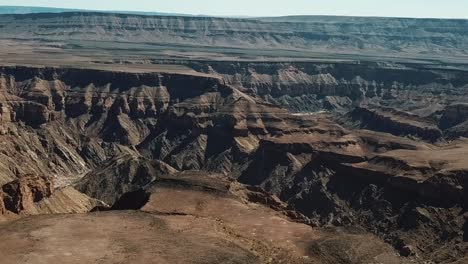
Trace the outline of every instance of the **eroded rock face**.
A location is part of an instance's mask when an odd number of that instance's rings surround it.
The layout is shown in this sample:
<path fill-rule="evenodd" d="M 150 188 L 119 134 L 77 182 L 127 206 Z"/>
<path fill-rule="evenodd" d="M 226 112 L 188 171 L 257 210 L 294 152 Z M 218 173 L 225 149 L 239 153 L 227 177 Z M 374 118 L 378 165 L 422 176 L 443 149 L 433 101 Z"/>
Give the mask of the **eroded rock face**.
<path fill-rule="evenodd" d="M 353 121 L 358 122 L 360 127 L 389 133 L 399 136 L 412 135 L 430 141 L 436 141 L 442 137 L 442 131 L 434 124 L 430 120 L 426 120 L 416 115 L 412 115 L 408 113 L 399 111 L 392 109 L 363 105 L 356 108 L 348 114 Z"/>
<path fill-rule="evenodd" d="M 396 137 L 367 131 L 355 134 L 342 130 L 339 139 L 334 137 L 327 138 L 326 133 L 316 137 L 301 135 L 282 136 L 261 142 L 259 147 L 248 168 L 244 170 L 239 180 L 245 183 L 256 185 L 279 196 L 292 209 L 303 213 L 308 217 L 317 221 L 319 225 L 332 226 L 362 226 L 383 237 L 405 255 L 423 255 L 429 258 L 436 258 L 443 262 L 449 262 L 460 258 L 465 253 L 457 254 L 448 258 L 441 257 L 446 249 L 455 250 L 460 246 L 465 250 L 465 246 L 460 244 L 462 239 L 457 230 L 461 230 L 464 222 L 463 215 L 464 193 L 467 167 L 463 161 L 467 144 L 462 141 L 459 145 L 436 150 L 430 145 Z M 448 246 L 444 249 L 429 245 L 427 241 L 443 241 Z M 384 151 L 379 156 L 373 151 Z"/>
<path fill-rule="evenodd" d="M 83 177 L 76 187 L 80 191 L 107 203 L 109 205 L 113 205 L 121 196 L 134 191 L 153 182 L 160 175 L 175 173 L 177 170 L 162 162 L 152 161 L 142 158 L 134 157 L 128 155 L 119 158 L 111 160 L 102 165 L 102 168 L 94 170 Z"/>
<path fill-rule="evenodd" d="M 431 69 L 430 65 L 370 63 L 363 62 L 359 64 L 298 62 L 294 63 L 252 62 L 239 62 L 227 63 L 211 62 L 190 62 L 186 64 L 199 71 L 218 75 L 223 77 L 227 83 L 258 95 L 267 101 L 278 104 L 295 112 L 313 112 L 325 109 L 349 110 L 363 102 L 369 102 L 379 103 L 385 106 L 398 108 L 405 111 L 413 111 L 423 116 L 428 116 L 453 103 L 466 101 L 465 87 L 468 83 L 465 70 L 448 71 L 441 69 Z"/>
<path fill-rule="evenodd" d="M 52 186 L 51 182 L 44 177 L 42 177 L 35 175 L 25 175 L 20 177 L 20 178 L 2 186 L 3 194 L 3 201 L 5 209 L 14 213 L 18 214 L 24 211 L 28 212 L 34 210 L 34 204 L 40 201 L 45 198 L 49 197 L 52 193 Z"/>
<path fill-rule="evenodd" d="M 411 258 L 432 259 L 437 255 L 461 257 L 463 218 L 461 212 L 466 195 L 466 142 L 462 140 L 448 144 L 436 144 L 374 131 L 343 128 L 329 114 L 295 115 L 252 94 L 244 87 L 234 87 L 217 77 L 203 74 L 137 73 L 90 70 L 21 67 L 2 69 L 5 77 L 2 106 L 2 113 L 14 111 L 12 99 L 29 100 L 46 108 L 50 118 L 39 125 L 12 118 L 3 120 L 2 147 L 0 151 L 0 179 L 6 183 L 18 180 L 18 176 L 39 170 L 44 175 L 51 175 L 58 186 L 73 185 L 87 195 L 106 202 L 108 207 L 160 179 L 180 171 L 196 170 L 200 173 L 218 173 L 257 187 L 246 196 L 250 199 L 286 211 L 292 217 L 319 226 L 360 226 L 386 240 L 405 255 L 411 247 Z M 429 132 L 407 120 L 416 117 L 397 112 L 392 114 L 406 119 L 389 122 L 387 129 L 400 130 L 407 134 L 414 133 L 431 141 L 437 128 L 431 128 Z M 324 94 L 331 94 L 336 81 L 325 73 L 315 78 Z M 30 198 L 23 206 L 14 199 L 8 197 L 8 210 L 20 211 L 30 203 Z M 13 197 L 13 189 L 20 194 L 27 193 L 15 185 L 9 188 L 9 197 Z M 287 80 L 298 77 L 289 73 L 282 76 Z M 77 208 L 87 208 L 93 203 L 82 197 L 86 206 Z M 272 195 L 278 196 L 282 202 L 275 200 Z M 335 99 L 334 104 L 339 107 L 340 101 Z M 378 118 L 369 121 L 380 123 Z M 349 94 L 351 99 L 360 97 Z M 440 261 L 450 262 L 448 257 Z M 439 248 L 442 242 L 447 247 Z M 57 200 L 49 203 L 59 204 Z"/>
<path fill-rule="evenodd" d="M 468 242 L 468 219 L 466 216 L 465 218 L 465 223 L 463 227 L 464 236 L 463 234 L 463 236 L 464 242 Z"/>
<path fill-rule="evenodd" d="M 6 210 L 5 205 L 3 199 L 3 195 L 4 197 L 3 191 L 0 191 L 0 214 L 2 214 L 6 213 Z"/>
<path fill-rule="evenodd" d="M 455 126 L 468 120 L 468 105 L 459 103 L 460 104 L 453 104 L 448 106 L 444 109 L 442 117 L 440 119 L 440 126 L 445 129 Z"/>

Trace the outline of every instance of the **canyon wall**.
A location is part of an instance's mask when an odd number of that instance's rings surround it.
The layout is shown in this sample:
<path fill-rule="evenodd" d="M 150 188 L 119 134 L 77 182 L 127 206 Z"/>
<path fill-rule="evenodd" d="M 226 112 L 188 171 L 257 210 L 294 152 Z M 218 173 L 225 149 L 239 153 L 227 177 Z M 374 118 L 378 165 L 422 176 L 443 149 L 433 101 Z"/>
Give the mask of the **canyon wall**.
<path fill-rule="evenodd" d="M 89 44 L 77 40 L 101 41 L 160 44 L 160 45 L 175 44 L 179 46 L 250 48 L 257 49 L 256 53 L 263 49 L 275 49 L 279 52 L 299 50 L 306 52 L 376 55 L 392 55 L 414 57 L 439 57 L 436 55 L 457 56 L 466 56 L 467 40 L 467 20 L 414 19 L 404 18 L 369 18 L 347 17 L 297 17 L 245 19 L 204 17 L 150 16 L 85 12 L 69 12 L 67 13 L 49 13 L 0 16 L 0 31 L 3 39 L 19 39 L 61 41 L 66 45 L 78 47 Z"/>
<path fill-rule="evenodd" d="M 162 176 L 180 171 L 194 170 L 220 174 L 243 183 L 257 186 L 287 202 L 288 208 L 304 214 L 308 223 L 323 226 L 360 226 L 384 239 L 405 255 L 418 255 L 424 258 L 439 258 L 446 262 L 462 256 L 464 215 L 463 210 L 466 206 L 466 177 L 468 169 L 463 154 L 468 144 L 464 139 L 443 146 L 374 131 L 343 128 L 326 115 L 296 115 L 264 100 L 262 95 L 247 87 L 240 87 L 216 74 L 139 73 L 67 68 L 1 67 L 1 100 L 2 104 L 0 178 L 4 187 L 30 174 L 50 180 L 56 190 L 71 186 L 87 195 L 83 202 L 72 207 L 91 210 L 90 205 L 111 206 L 128 193 L 136 192 Z M 2 211 L 17 212 L 10 205 L 9 187 L 5 187 Z M 57 211 L 52 202 L 45 201 L 32 201 L 35 209 L 40 202 L 49 205 L 47 210 Z M 103 200 L 105 205 L 100 205 L 91 199 Z M 311 84 L 309 89 L 316 91 L 317 87 Z M 60 197 L 72 194 L 63 191 Z"/>

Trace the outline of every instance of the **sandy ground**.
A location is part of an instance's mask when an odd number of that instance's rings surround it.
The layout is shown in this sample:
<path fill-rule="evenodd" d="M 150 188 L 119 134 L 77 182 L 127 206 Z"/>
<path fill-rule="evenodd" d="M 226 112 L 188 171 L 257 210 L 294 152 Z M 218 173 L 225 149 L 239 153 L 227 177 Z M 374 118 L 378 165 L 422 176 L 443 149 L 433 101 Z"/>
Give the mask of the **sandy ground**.
<path fill-rule="evenodd" d="M 85 215 L 52 215 L 32 217 L 5 225 L 0 228 L 0 234 L 2 238 L 0 245 L 1 263 L 64 263 L 162 263 L 258 263 L 257 258 L 248 251 L 237 246 L 228 241 L 209 234 L 200 233 L 187 235 L 180 229 L 171 228 L 168 224 L 173 220 L 160 218 L 141 212 L 107 212 Z"/>
<path fill-rule="evenodd" d="M 371 235 L 359 232 L 335 231 L 328 231 L 292 221 L 282 213 L 265 206 L 247 201 L 241 194 L 245 190 L 237 188 L 234 193 L 228 183 L 196 175 L 197 181 L 186 180 L 181 182 L 170 180 L 151 188 L 149 200 L 141 210 L 133 211 L 112 211 L 83 214 L 61 214 L 34 216 L 0 224 L 0 263 L 68 264 L 85 263 L 113 264 L 118 263 L 154 263 L 163 264 L 192 263 L 228 263 L 232 264 L 265 263 L 405 263 L 388 245 Z"/>

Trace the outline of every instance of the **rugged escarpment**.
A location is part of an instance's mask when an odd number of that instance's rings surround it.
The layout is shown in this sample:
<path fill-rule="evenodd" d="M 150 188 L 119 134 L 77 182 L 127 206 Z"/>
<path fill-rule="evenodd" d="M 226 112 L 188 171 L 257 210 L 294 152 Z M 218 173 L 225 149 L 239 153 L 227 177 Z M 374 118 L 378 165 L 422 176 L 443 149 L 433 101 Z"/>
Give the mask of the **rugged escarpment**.
<path fill-rule="evenodd" d="M 220 76 L 229 84 L 250 95 L 259 97 L 266 101 L 279 105 L 292 111 L 304 114 L 325 111 L 344 114 L 342 118 L 333 117 L 348 128 L 365 128 L 394 134 L 400 136 L 410 136 L 429 141 L 438 141 L 466 135 L 467 127 L 463 103 L 467 99 L 465 91 L 468 84 L 466 69 L 437 67 L 433 65 L 416 64 L 376 63 L 367 62 L 353 63 L 279 62 L 232 62 L 193 61 L 185 63 L 196 70 Z"/>
<path fill-rule="evenodd" d="M 451 262 L 465 256 L 467 250 L 460 232 L 465 222 L 463 209 L 466 198 L 466 166 L 462 161 L 466 152 L 466 143 L 446 149 L 439 149 L 428 145 L 401 141 L 392 135 L 384 141 L 380 135 L 366 133 L 362 135 L 346 136 L 331 141 L 322 135 L 318 138 L 297 135 L 281 137 L 261 144 L 249 168 L 245 170 L 239 179 L 243 182 L 261 186 L 287 202 L 291 209 L 301 212 L 312 219 L 318 221 L 317 225 L 346 226 L 362 226 L 381 236 L 405 255 L 414 255 L 425 256 L 437 262 Z M 369 151 L 371 147 L 384 152 L 378 155 Z M 444 255 L 449 248 L 455 255 L 451 257 Z M 400 150 L 388 151 L 382 150 L 394 147 Z M 439 248 L 438 243 L 444 243 L 445 248 Z"/>
<path fill-rule="evenodd" d="M 197 190 L 219 193 L 218 187 L 196 183 L 196 179 L 212 173 L 222 174 L 223 180 L 210 179 L 221 184 L 228 178 L 253 186 L 245 197 L 284 212 L 287 216 L 315 226 L 354 228 L 377 235 L 411 260 L 449 263 L 466 257 L 465 229 L 467 168 L 465 158 L 467 144 L 464 140 L 438 145 L 375 131 L 345 128 L 324 114 L 296 115 L 278 106 L 267 102 L 254 90 L 235 85 L 215 74 L 182 74 L 158 72 L 127 72 L 66 68 L 2 67 L 1 72 L 1 141 L 0 178 L 3 184 L 13 184 L 24 175 L 37 175 L 52 182 L 56 191 L 32 202 L 44 212 L 104 210 L 111 208 L 136 209 L 127 206 L 129 197 L 146 198 L 145 192 L 156 184 L 153 199 L 174 198 L 180 208 L 164 211 L 164 204 L 156 202 L 151 212 L 172 215 L 191 215 L 193 211 L 192 205 L 184 207 L 184 199 L 175 192 L 157 191 L 197 185 Z M 310 248 L 315 257 L 333 252 L 324 236 Z M 189 191 L 197 202 L 193 206 L 202 213 L 206 205 L 203 198 Z M 8 187 L 2 196 L 5 211 L 18 212 L 10 209 L 10 193 Z M 59 202 L 78 195 L 73 200 L 82 202 L 66 208 Z M 193 180 L 179 182 L 185 176 L 179 171 L 194 171 Z M 330 257 L 329 264 L 343 256 Z M 419 133 L 418 126 L 406 127 Z M 438 120 L 436 114 L 424 120 Z M 343 238 L 350 244 L 352 235 Z M 84 192 L 80 197 L 75 189 Z M 393 112 L 399 117 L 405 113 Z M 277 195 L 285 204 L 273 197 Z M 29 193 L 37 193 L 33 187 Z"/>
<path fill-rule="evenodd" d="M 398 18 L 320 17 L 322 16 L 245 19 L 204 17 L 150 16 L 87 12 L 69 12 L 67 13 L 49 13 L 0 16 L 0 31 L 3 39 L 44 40 L 63 41 L 61 45 L 71 48 L 89 44 L 77 41 L 86 40 L 97 42 L 138 43 L 163 45 L 174 44 L 181 46 L 206 48 L 206 46 L 256 49 L 258 54 L 265 50 L 274 49 L 288 57 L 301 56 L 297 51 L 330 54 L 356 54 L 381 56 L 386 54 L 410 57 L 434 57 L 438 59 L 440 55 L 451 56 L 466 56 L 467 20 L 416 19 Z M 41 44 L 47 46 L 47 42 Z"/>
<path fill-rule="evenodd" d="M 281 62 L 215 62 L 211 61 L 195 62 L 187 62 L 187 65 L 199 71 L 214 74 L 221 76 L 231 85 L 242 88 L 267 100 L 281 105 L 294 111 L 307 112 L 325 109 L 334 110 L 347 109 L 360 103 L 369 101 L 391 107 L 395 107 L 422 115 L 427 116 L 451 103 L 462 102 L 467 97 L 464 91 L 468 83 L 466 70 L 461 69 L 446 69 L 432 65 L 416 64 L 375 63 L 368 62 L 351 63 Z"/>
<path fill-rule="evenodd" d="M 37 176 L 31 175 L 26 175 L 14 181 L 9 183 L 2 186 L 4 207 L 5 209 L 14 213 L 19 213 L 22 211 L 30 210 L 34 203 L 36 203 L 52 195 L 52 190 L 51 183 L 45 179 Z"/>
<path fill-rule="evenodd" d="M 120 197 L 127 193 L 135 191 L 153 182 L 160 175 L 172 174 L 178 171 L 168 165 L 161 162 L 149 160 L 141 157 L 137 158 L 130 155 L 125 155 L 108 161 L 98 167 L 98 169 L 94 170 L 84 177 L 75 187 L 84 193 L 88 193 L 90 196 L 99 198 L 99 200 L 103 201 L 109 205 L 115 204 Z"/>
<path fill-rule="evenodd" d="M 45 176 L 29 175 L 22 175 L 17 179 L 3 185 L 0 190 L 0 220 L 16 219 L 19 216 L 24 216 L 40 214 L 61 213 L 85 213 L 95 207 L 104 204 L 100 201 L 92 198 L 84 194 L 79 192 L 72 187 L 54 188 L 50 179 Z"/>
<path fill-rule="evenodd" d="M 353 121 L 358 123 L 360 127 L 394 134 L 398 136 L 412 135 L 431 141 L 435 141 L 442 137 L 442 131 L 434 124 L 429 120 L 422 118 L 418 116 L 388 108 L 381 108 L 373 106 L 359 106 L 349 113 L 348 114 Z"/>
<path fill-rule="evenodd" d="M 468 117 L 468 109 L 466 103 L 456 103 L 449 105 L 444 109 L 434 114 L 435 119 L 439 121 L 439 126 L 444 129 L 445 129 L 446 133 L 450 138 L 465 137 L 468 135 L 468 121 L 467 123 Z"/>

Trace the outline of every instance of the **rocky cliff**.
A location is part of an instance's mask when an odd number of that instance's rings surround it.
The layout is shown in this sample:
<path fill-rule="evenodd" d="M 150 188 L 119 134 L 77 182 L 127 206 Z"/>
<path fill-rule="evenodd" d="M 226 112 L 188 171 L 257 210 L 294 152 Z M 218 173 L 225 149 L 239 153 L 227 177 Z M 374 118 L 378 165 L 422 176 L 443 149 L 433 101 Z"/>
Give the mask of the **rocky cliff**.
<path fill-rule="evenodd" d="M 354 108 L 351 112 L 347 113 L 352 121 L 359 123 L 360 127 L 389 133 L 401 136 L 410 135 L 434 142 L 442 137 L 442 131 L 430 120 L 422 118 L 416 115 L 412 115 L 406 112 L 399 111 L 391 108 L 383 108 L 370 105 L 364 106 L 365 105 Z"/>
<path fill-rule="evenodd" d="M 2 197 L 6 210 L 16 213 L 32 200 L 35 208 L 41 208 L 45 212 L 72 212 L 82 210 L 102 210 L 125 207 L 127 197 L 143 198 L 142 191 L 155 182 L 179 171 L 197 170 L 199 174 L 214 173 L 261 189 L 250 197 L 278 209 L 289 211 L 291 217 L 305 215 L 306 223 L 317 226 L 350 228 L 359 227 L 378 236 L 414 261 L 433 260 L 437 262 L 449 263 L 465 257 L 464 228 L 465 221 L 467 169 L 464 154 L 468 144 L 463 140 L 451 143 L 433 144 L 374 131 L 344 128 L 326 114 L 296 115 L 264 100 L 259 91 L 237 86 L 216 74 L 182 74 L 158 72 L 128 72 L 67 68 L 1 67 L 2 131 L 0 138 L 3 143 L 0 176 L 5 186 Z M 39 175 L 37 179 L 48 179 L 61 194 L 55 197 L 33 184 L 14 184 L 27 174 Z M 397 130 L 404 128 L 419 133 L 418 126 L 388 127 Z M 73 186 L 88 196 L 81 196 L 63 186 Z M 61 202 L 65 200 L 82 201 L 65 208 Z M 272 195 L 276 195 L 287 204 L 281 207 Z M 332 83 L 322 76 L 325 83 Z"/>
<path fill-rule="evenodd" d="M 466 96 L 464 91 L 468 83 L 466 70 L 460 69 L 446 69 L 432 65 L 413 64 L 377 63 L 368 62 L 352 63 L 287 62 L 237 62 L 189 61 L 185 64 L 198 71 L 214 74 L 221 76 L 230 84 L 253 94 L 259 95 L 264 99 L 281 105 L 296 112 L 308 112 L 326 109 L 333 110 L 348 109 L 364 101 L 376 102 L 388 106 L 395 106 L 404 110 L 416 111 L 418 114 L 429 115 L 444 105 L 463 101 Z"/>
<path fill-rule="evenodd" d="M 64 45 L 70 48 L 90 45 L 80 40 L 104 42 L 143 43 L 162 45 L 172 44 L 189 47 L 213 47 L 250 48 L 258 50 L 274 49 L 288 57 L 304 56 L 296 53 L 298 50 L 309 53 L 335 54 L 358 54 L 362 55 L 433 58 L 438 59 L 442 55 L 451 57 L 466 56 L 467 20 L 457 20 L 386 18 L 328 17 L 300 17 L 261 19 L 245 19 L 202 17 L 162 16 L 144 16 L 138 15 L 83 12 L 70 12 L 66 13 L 49 13 L 0 16 L 0 30 L 2 39 L 10 39 L 62 41 L 62 44 L 52 44 L 53 47 Z M 46 46 L 51 44 L 42 43 Z"/>

